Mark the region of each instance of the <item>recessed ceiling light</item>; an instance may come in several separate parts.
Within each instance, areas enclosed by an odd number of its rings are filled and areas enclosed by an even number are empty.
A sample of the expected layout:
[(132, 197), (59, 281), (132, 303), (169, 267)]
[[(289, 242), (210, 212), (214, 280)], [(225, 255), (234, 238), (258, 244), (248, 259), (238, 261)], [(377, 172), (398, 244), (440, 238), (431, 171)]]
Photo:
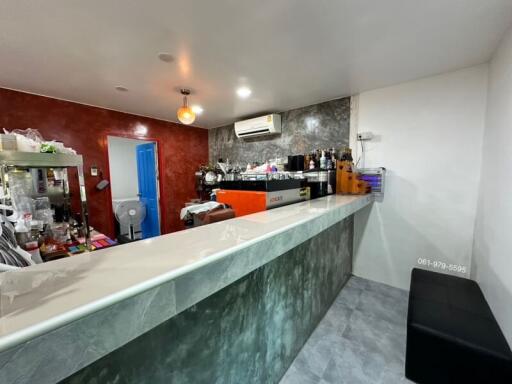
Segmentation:
[(168, 63), (173, 62), (175, 60), (173, 56), (172, 55), (168, 53), (163, 52), (158, 54), (158, 58), (162, 61)]
[(242, 98), (248, 98), (251, 94), (252, 92), (250, 88), (243, 86), (245, 87), (242, 87), (238, 88), (236, 92), (239, 97)]
[(199, 115), (204, 111), (202, 107), (198, 105), (195, 105), (191, 107), (193, 112)]
[(121, 86), (117, 86), (114, 88), (118, 91), (122, 92), (126, 92), (129, 90), (125, 87)]

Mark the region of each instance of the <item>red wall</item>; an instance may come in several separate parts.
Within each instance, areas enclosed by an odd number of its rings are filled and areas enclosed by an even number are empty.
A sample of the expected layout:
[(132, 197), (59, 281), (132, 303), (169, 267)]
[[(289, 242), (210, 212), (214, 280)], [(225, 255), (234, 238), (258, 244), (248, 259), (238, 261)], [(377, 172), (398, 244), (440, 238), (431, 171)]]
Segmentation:
[[(95, 165), (102, 170), (105, 178), (109, 178), (107, 147), (107, 135), (141, 138), (147, 138), (157, 141), (161, 173), (160, 180), (162, 208), (161, 219), (163, 232), (167, 233), (183, 229), (178, 213), (185, 202), (196, 197), (194, 181), (194, 173), (199, 166), (208, 162), (208, 131), (203, 129), (84, 105), (0, 88), (0, 127), (10, 130), (31, 128), (38, 129), (46, 140), (58, 140), (83, 155), (89, 211), (90, 224), (94, 227), (110, 236), (114, 235), (114, 223), (112, 213), (110, 189), (99, 191), (94, 188), (100, 178), (90, 176), (90, 166)], [(137, 136), (136, 128), (141, 124), (147, 127), (146, 137)]]

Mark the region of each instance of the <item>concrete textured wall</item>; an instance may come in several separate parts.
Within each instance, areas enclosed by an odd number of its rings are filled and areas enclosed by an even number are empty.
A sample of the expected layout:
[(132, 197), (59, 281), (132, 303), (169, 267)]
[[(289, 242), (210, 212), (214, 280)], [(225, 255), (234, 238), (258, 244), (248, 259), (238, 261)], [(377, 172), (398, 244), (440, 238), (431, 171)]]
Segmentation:
[(209, 130), (209, 154), (210, 162), (216, 162), (220, 157), (224, 160), (228, 159), (232, 163), (239, 163), (244, 166), (249, 162), (258, 162), (262, 163), (266, 160), (278, 157), (283, 157), (294, 154), (301, 154), (309, 152), (317, 148), (329, 148), (333, 147), (338, 150), (348, 145), (349, 141), (350, 115), (350, 98), (346, 97), (318, 104), (295, 109), (281, 113), (282, 125), (282, 135), (248, 139), (240, 139), (236, 137), (233, 124)]

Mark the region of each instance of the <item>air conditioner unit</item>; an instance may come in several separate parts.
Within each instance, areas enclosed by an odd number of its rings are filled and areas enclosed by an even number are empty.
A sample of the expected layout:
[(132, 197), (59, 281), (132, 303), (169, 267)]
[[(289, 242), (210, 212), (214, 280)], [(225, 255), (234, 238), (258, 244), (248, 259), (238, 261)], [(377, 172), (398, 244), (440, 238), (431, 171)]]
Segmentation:
[(281, 134), (281, 116), (278, 114), (272, 114), (237, 122), (234, 123), (236, 136), (240, 138), (277, 134)]

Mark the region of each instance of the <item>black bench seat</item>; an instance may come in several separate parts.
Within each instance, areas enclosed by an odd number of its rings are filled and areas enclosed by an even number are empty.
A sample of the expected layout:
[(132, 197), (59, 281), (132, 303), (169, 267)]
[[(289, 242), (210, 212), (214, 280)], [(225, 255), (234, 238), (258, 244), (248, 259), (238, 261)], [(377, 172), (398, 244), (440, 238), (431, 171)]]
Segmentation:
[(512, 353), (503, 334), (490, 309), (477, 283), (471, 280), (416, 268), (412, 270), (407, 323), (406, 367), (405, 372), (407, 378), (420, 384), (467, 383), (505, 383), (512, 384)]

